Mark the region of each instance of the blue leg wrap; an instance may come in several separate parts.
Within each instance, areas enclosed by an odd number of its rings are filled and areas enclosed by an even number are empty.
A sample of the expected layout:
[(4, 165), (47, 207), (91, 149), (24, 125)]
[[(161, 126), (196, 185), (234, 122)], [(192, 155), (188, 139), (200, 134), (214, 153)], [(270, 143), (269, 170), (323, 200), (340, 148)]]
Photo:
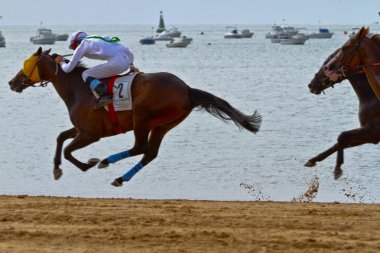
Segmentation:
[(121, 178), (123, 182), (125, 181), (129, 181), (138, 171), (142, 169), (143, 166), (141, 162), (140, 162), (136, 165), (121, 177)]
[(114, 163), (121, 160), (126, 158), (129, 157), (130, 157), (129, 151), (125, 151), (109, 156), (107, 159), (107, 161), (110, 163)]

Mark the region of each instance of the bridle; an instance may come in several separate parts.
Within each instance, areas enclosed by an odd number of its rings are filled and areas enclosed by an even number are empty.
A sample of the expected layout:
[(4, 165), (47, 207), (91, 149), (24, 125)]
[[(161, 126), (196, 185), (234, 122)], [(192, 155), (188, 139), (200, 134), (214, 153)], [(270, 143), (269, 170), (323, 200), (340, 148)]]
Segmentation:
[[(380, 63), (364, 64), (359, 64), (355, 66), (350, 66), (350, 64), (355, 55), (355, 54), (359, 52), (362, 40), (367, 36), (363, 36), (357, 41), (356, 41), (354, 50), (352, 50), (352, 51), (346, 62), (339, 68), (335, 71), (343, 76), (340, 81), (354, 75), (363, 73), (366, 67), (369, 67), (380, 66)], [(347, 74), (348, 67), (352, 67), (353, 70), (348, 73)]]
[[(21, 81), (21, 82), (23, 86), (30, 87), (46, 87), (49, 82), (50, 84), (51, 80), (43, 80), (41, 77), (40, 62), (41, 56), (39, 56), (37, 61), (36, 61), (29, 74), (29, 75), (26, 74), (24, 70), (22, 70), (23, 73), (26, 77), (27, 78)], [(36, 80), (36, 81), (34, 84), (32, 79), (31, 81), (31, 76), (33, 75), (34, 71), (38, 71), (38, 76), (40, 80)], [(57, 77), (59, 71), (58, 64), (56, 64), (56, 69), (55, 74)], [(36, 83), (40, 83), (40, 85), (35, 85)]]
[[(345, 78), (347, 78), (348, 73), (347, 72), (349, 66), (354, 57), (359, 51), (361, 43), (364, 37), (364, 36), (359, 39), (359, 40), (355, 42), (355, 47), (351, 52), (346, 62), (341, 65), (337, 70), (336, 72), (340, 74)], [(363, 66), (361, 65), (356, 65), (358, 66), (354, 66), (354, 70), (351, 72), (355, 72), (363, 69)], [(343, 49), (342, 47), (341, 52)]]

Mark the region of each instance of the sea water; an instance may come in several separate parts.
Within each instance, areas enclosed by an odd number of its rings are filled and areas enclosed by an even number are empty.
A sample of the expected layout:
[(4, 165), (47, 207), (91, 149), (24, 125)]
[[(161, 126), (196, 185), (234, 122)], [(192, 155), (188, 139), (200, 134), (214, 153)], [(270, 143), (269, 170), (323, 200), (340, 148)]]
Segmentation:
[[(302, 194), (308, 189), (310, 182), (317, 179), (319, 183), (319, 189), (314, 201), (327, 201), (380, 203), (380, 146), (369, 144), (345, 150), (344, 174), (340, 180), (333, 180), (336, 153), (312, 168), (303, 167), (308, 160), (333, 145), (341, 132), (358, 127), (358, 100), (349, 83), (345, 81), (331, 89), (326, 90), (326, 94), (317, 96), (310, 93), (307, 86), (328, 55), (343, 44), (349, 37), (344, 33), (356, 25), (327, 26), (336, 34), (330, 39), (308, 40), (304, 46), (272, 44), (264, 35), (271, 30), (271, 25), (241, 25), (240, 28), (252, 29), (255, 33), (252, 39), (229, 40), (222, 38), (227, 29), (222, 25), (178, 26), (184, 35), (194, 38), (188, 48), (167, 48), (164, 42), (158, 42), (154, 45), (140, 45), (138, 40), (153, 33), (152, 27), (144, 25), (134, 26), (50, 26), (55, 33), (71, 33), (80, 29), (91, 34), (116, 36), (131, 49), (135, 56), (135, 64), (142, 72), (172, 72), (192, 87), (207, 91), (226, 100), (245, 114), (250, 114), (257, 110), (263, 117), (261, 131), (256, 135), (246, 131), (240, 131), (234, 124), (226, 124), (205, 112), (195, 111), (183, 122), (167, 134), (161, 146), (158, 157), (121, 188), (115, 188), (109, 184), (137, 163), (141, 157), (135, 157), (123, 160), (103, 170), (95, 168), (83, 173), (64, 158), (61, 166), (64, 174), (58, 182), (53, 179), (53, 163), (57, 134), (72, 127), (66, 107), (51, 85), (44, 88), (29, 88), (20, 94), (10, 91), (8, 82), (21, 69), (23, 61), (38, 49), (38, 45), (33, 45), (28, 39), (36, 33), (37, 26), (6, 26), (0, 27), (6, 40), (6, 48), (0, 48), (0, 119), (0, 194), (13, 195), (19, 194), (85, 197), (172, 199), (242, 200), (266, 199), (276, 201), (288, 201)], [(81, 162), (93, 157), (105, 158), (110, 155), (131, 148), (134, 142), (133, 132), (107, 138), (73, 153)], [(68, 42), (57, 42), (53, 45), (44, 45), (43, 50), (52, 48), (52, 53), (69, 54)], [(301, 25), (310, 32), (317, 31), (318, 27)], [(100, 62), (85, 60), (89, 67)], [(379, 25), (373, 25), (371, 30), (380, 31)]]

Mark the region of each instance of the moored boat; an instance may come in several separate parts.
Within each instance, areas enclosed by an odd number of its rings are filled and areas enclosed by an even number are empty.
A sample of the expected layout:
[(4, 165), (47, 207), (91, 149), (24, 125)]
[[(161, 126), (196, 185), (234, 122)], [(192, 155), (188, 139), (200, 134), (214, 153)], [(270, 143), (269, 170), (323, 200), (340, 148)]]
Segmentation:
[(170, 41), (174, 38), (179, 37), (181, 36), (181, 32), (177, 29), (179, 28), (171, 27), (169, 29), (165, 30), (159, 34), (152, 38), (157, 41)]
[(178, 38), (173, 38), (173, 40), (169, 43), (165, 45), (170, 48), (176, 47), (174, 48), (182, 48), (186, 47), (191, 43), (192, 39), (185, 36), (182, 36)]
[(243, 38), (242, 34), (239, 33), (237, 29), (235, 29), (231, 30), (231, 31), (224, 34), (224, 38), (229, 39), (238, 39)]
[(290, 37), (297, 34), (298, 32), (298, 30), (294, 28), (296, 27), (284, 25), (281, 26), (279, 25), (273, 25), (272, 28), (272, 32), (270, 32), (266, 33), (265, 38), (270, 39), (281, 37)]
[(34, 43), (32, 44), (54, 44), (56, 40), (56, 36), (53, 34), (51, 29), (43, 28), (41, 28), (37, 30), (37, 35), (30, 38), (30, 41)]
[(283, 45), (304, 45), (305, 43), (309, 38), (309, 36), (303, 33), (299, 33), (290, 37), (289, 38), (281, 39), (280, 43)]
[(243, 38), (251, 38), (254, 34), (254, 32), (248, 29), (243, 29), (241, 32)]
[(309, 38), (318, 39), (326, 38), (330, 38), (332, 37), (334, 33), (329, 31), (327, 28), (319, 28), (319, 31), (318, 32), (314, 32), (309, 35)]

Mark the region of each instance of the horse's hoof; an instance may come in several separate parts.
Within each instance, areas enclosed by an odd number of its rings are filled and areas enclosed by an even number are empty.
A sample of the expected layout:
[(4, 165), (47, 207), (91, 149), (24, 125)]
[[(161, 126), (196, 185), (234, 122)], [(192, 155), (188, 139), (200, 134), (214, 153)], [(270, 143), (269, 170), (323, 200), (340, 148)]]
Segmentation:
[(116, 179), (110, 184), (116, 187), (121, 187), (123, 185), (123, 181), (120, 179), (122, 178), (118, 178)]
[(87, 163), (88, 164), (92, 166), (94, 166), (100, 162), (100, 159), (96, 158), (92, 158), (88, 160)]
[(317, 163), (309, 160), (308, 162), (303, 165), (306, 167), (314, 167), (316, 164)]
[(59, 180), (63, 174), (62, 169), (58, 168), (53, 170), (54, 178), (55, 180)]
[(334, 179), (337, 180), (342, 176), (343, 172), (343, 170), (339, 168), (337, 169), (335, 169), (334, 172)]
[(109, 167), (109, 163), (107, 159), (105, 159), (101, 161), (98, 165), (98, 169), (103, 169)]

